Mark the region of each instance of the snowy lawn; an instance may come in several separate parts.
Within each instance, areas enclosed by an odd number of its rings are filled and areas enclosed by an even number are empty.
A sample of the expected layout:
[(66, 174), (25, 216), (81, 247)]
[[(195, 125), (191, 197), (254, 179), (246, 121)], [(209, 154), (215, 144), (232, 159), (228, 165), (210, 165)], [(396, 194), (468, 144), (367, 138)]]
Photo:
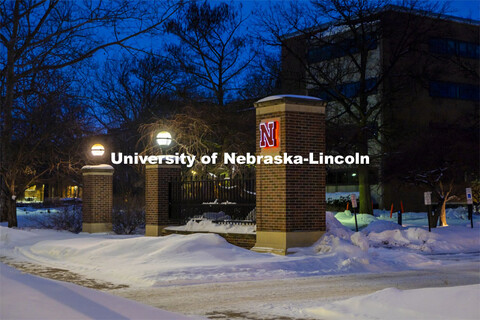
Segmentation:
[[(361, 214), (357, 214), (357, 222), (360, 230), (375, 221), (386, 221), (394, 223), (398, 225), (398, 212), (392, 212), (392, 218), (390, 218), (390, 211), (375, 209), (374, 211), (374, 215)], [(471, 223), (468, 219), (468, 212), (466, 207), (458, 207), (456, 208), (448, 208), (446, 211), (446, 216), (448, 225), (453, 226), (464, 226)], [(423, 227), (428, 228), (427, 216), (425, 212), (406, 212), (402, 214), (402, 225), (405, 227)], [(351, 211), (348, 210), (336, 213), (335, 218), (352, 230), (355, 230), (355, 219), (354, 215)], [(477, 226), (480, 226), (480, 216), (474, 214), (474, 222)]]
[(0, 319), (33, 319), (37, 320), (46, 319), (137, 319), (192, 319), (185, 316), (165, 311), (120, 297), (115, 296), (95, 290), (86, 288), (69, 283), (56, 281), (25, 274), (15, 269), (0, 263)]
[(22, 207), (17, 207), (17, 218), (18, 226), (22, 228), (35, 227), (39, 226), (39, 222), (44, 221), (51, 214), (59, 213), (66, 208), (65, 207), (49, 208), (34, 207), (28, 206)]
[(0, 236), (1, 255), (18, 260), (68, 270), (90, 278), (137, 287), (158, 286), (172, 284), (283, 278), (288, 277), (302, 277), (348, 273), (383, 272), (413, 269), (433, 268), (454, 262), (432, 259), (432, 255), (480, 252), (480, 230), (478, 221), (472, 230), (466, 220), (463, 224), (434, 229), (430, 234), (426, 228), (411, 227), (403, 228), (392, 222), (377, 219), (359, 233), (355, 233), (340, 223), (332, 214), (327, 213), (327, 233), (312, 247), (295, 249), (295, 253), (285, 257), (254, 252), (231, 245), (218, 235), (212, 234), (175, 235), (156, 238), (137, 236), (122, 236), (106, 234), (80, 234), (42, 229), (11, 229), (0, 227)]

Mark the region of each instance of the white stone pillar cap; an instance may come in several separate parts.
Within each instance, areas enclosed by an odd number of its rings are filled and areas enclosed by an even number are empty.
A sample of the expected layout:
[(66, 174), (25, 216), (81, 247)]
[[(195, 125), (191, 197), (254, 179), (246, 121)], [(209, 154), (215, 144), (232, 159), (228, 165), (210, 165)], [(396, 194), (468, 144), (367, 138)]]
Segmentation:
[(324, 113), (325, 111), (326, 101), (316, 97), (297, 95), (284, 94), (286, 95), (277, 95), (266, 97), (254, 103), (256, 110), (257, 115), (267, 113), (282, 111), (307, 112), (308, 113)]
[(101, 173), (108, 174), (113, 174), (114, 170), (114, 169), (111, 165), (105, 164), (101, 164), (97, 165), (86, 165), (81, 168), (82, 174), (103, 174)]

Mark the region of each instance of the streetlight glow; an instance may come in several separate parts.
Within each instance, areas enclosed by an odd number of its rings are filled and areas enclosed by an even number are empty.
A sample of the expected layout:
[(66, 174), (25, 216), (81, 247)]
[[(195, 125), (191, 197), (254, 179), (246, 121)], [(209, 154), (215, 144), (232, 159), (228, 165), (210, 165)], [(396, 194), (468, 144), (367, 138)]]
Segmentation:
[(172, 137), (170, 133), (166, 131), (162, 131), (157, 134), (156, 139), (157, 144), (162, 147), (165, 147), (170, 145), (172, 141)]
[(99, 144), (94, 144), (91, 148), (91, 152), (93, 156), (98, 157), (103, 156), (105, 152), (105, 149), (103, 145)]

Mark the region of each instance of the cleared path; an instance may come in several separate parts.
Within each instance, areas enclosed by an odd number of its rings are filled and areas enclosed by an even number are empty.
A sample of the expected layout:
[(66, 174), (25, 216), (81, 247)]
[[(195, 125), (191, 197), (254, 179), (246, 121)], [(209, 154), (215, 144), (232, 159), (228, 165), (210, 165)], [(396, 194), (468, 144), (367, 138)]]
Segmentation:
[(216, 319), (293, 319), (306, 318), (297, 312), (303, 306), (321, 305), (323, 303), (371, 293), (386, 288), (393, 287), (401, 289), (410, 289), (428, 287), (456, 286), (480, 283), (480, 262), (475, 258), (472, 260), (432, 270), (411, 271), (376, 274), (364, 274), (337, 276), (328, 276), (274, 280), (253, 281), (160, 287), (140, 289), (136, 288), (128, 288), (107, 290), (111, 293), (170, 311), (205, 316)]

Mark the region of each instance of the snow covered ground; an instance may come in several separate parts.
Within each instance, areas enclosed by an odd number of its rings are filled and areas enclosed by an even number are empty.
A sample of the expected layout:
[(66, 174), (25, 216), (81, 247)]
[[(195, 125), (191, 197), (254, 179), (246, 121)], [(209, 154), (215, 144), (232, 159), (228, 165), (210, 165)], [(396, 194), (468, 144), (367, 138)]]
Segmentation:
[(428, 319), (480, 319), (480, 306), (477, 301), (480, 301), (480, 284), (475, 285), (441, 288), (426, 288), (402, 291), (394, 288), (385, 289), (368, 295), (351, 298), (346, 300), (333, 302), (319, 307), (306, 308), (305, 313), (310, 314), (322, 319), (345, 319), (354, 318), (358, 320), (366, 319), (397, 319), (401, 320), (406, 319), (412, 320), (417, 319), (421, 320)]
[(369, 226), (357, 233), (342, 225), (331, 213), (327, 213), (327, 233), (312, 247), (293, 249), (295, 253), (285, 257), (254, 252), (231, 245), (218, 235), (210, 234), (174, 235), (156, 238), (138, 236), (123, 236), (108, 234), (81, 234), (43, 229), (11, 229), (0, 227), (1, 255), (15, 260), (69, 270), (89, 278), (137, 287), (159, 286), (183, 283), (195, 283), (263, 279), (273, 279), (351, 273), (374, 272), (385, 272), (439, 267), (451, 262), (431, 259), (432, 255), (480, 252), (480, 222), (476, 222), (474, 230), (470, 228), (468, 221), (447, 227), (434, 229), (430, 234), (425, 227), (402, 227), (392, 222), (375, 218)]
[[(257, 253), (231, 245), (218, 235), (212, 234), (173, 235), (164, 237), (122, 236), (110, 234), (74, 234), (69, 232), (44, 229), (34, 229), (24, 225), (24, 229), (10, 229), (0, 226), (0, 256), (17, 261), (22, 261), (52, 268), (63, 268), (81, 276), (117, 284), (130, 286), (129, 290), (150, 291), (173, 286), (198, 284), (213, 285), (226, 282), (254, 280), (271, 282), (290, 279), (312, 279), (327, 275), (396, 273), (414, 269), (416, 273), (426, 272), (434, 273), (439, 270), (465, 264), (475, 271), (467, 284), (480, 282), (480, 220), (475, 216), (475, 228), (471, 229), (462, 208), (448, 212), (447, 221), (451, 226), (433, 229), (429, 234), (426, 224), (425, 214), (412, 213), (404, 215), (404, 225), (400, 226), (394, 222), (397, 217), (389, 218), (389, 213), (376, 211), (375, 217), (359, 217), (363, 228), (358, 234), (352, 231), (352, 216), (347, 212), (334, 214), (327, 212), (327, 233), (312, 247), (292, 249), (293, 254), (286, 256)], [(335, 318), (358, 312), (355, 308), (347, 310), (346, 306), (360, 306), (363, 302), (370, 306), (376, 301), (385, 304), (379, 297), (390, 296), (406, 297), (411, 294), (399, 291), (387, 291), (380, 294), (361, 298), (344, 304), (326, 304), (314, 299), (307, 303), (292, 305), (284, 304), (278, 305), (271, 310), (274, 314), (288, 314), (287, 310), (292, 310), (292, 317)], [(467, 320), (472, 310), (469, 300), (461, 300), (458, 305), (468, 304), (463, 314)], [(478, 287), (473, 287), (460, 292), (471, 294), (478, 291)], [(441, 292), (450, 299), (459, 293)], [(375, 320), (376, 315), (358, 315)], [(375, 288), (371, 288), (367, 293), (373, 292)]]
[[(367, 295), (388, 288), (394, 288), (402, 290), (430, 287), (462, 286), (480, 283), (478, 263), (466, 263), (463, 255), (460, 262), (432, 270), (416, 270), (396, 272), (372, 273), (292, 278), (270, 280), (206, 283), (195, 285), (178, 285), (165, 287), (127, 288), (114, 289), (111, 293), (170, 311), (188, 314), (192, 313), (217, 319), (266, 319), (270, 320), (285, 319), (329, 319), (329, 317), (319, 316), (306, 311), (314, 308), (325, 307), (335, 301), (340, 301), (355, 297)], [(457, 316), (449, 319), (466, 319), (463, 306), (472, 300), (456, 297), (456, 307), (451, 310)], [(356, 314), (346, 314), (342, 319), (352, 319)], [(375, 312), (375, 310), (363, 309), (364, 313)], [(398, 301), (390, 301), (388, 305), (392, 306)], [(424, 312), (423, 319), (431, 319)], [(435, 303), (424, 299), (428, 304)], [(390, 319), (384, 316), (379, 319)], [(164, 294), (167, 289), (169, 294)]]
[(23, 206), (21, 207), (17, 207), (17, 220), (19, 228), (34, 228), (39, 226), (39, 222), (47, 218), (49, 214), (53, 214), (58, 213), (63, 209), (63, 207), (53, 208), (47, 208), (27, 206)]
[(50, 320), (59, 319), (136, 319), (192, 319), (185, 316), (165, 311), (130, 300), (95, 290), (86, 288), (69, 283), (42, 278), (26, 274), (0, 263), (0, 319), (32, 319), (39, 320), (46, 319)]

